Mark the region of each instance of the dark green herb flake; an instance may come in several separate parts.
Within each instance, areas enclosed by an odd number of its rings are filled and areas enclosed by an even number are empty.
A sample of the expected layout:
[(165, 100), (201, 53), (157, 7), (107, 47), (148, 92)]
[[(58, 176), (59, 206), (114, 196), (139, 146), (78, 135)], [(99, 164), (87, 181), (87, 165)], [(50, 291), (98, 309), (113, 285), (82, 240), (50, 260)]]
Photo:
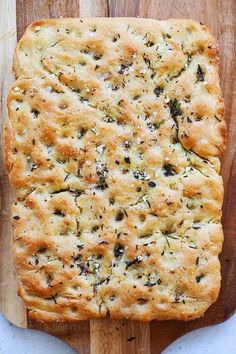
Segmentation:
[(114, 256), (117, 258), (122, 256), (124, 252), (124, 248), (121, 244), (117, 244), (114, 249)]
[(200, 65), (198, 63), (197, 74), (196, 72), (197, 80), (198, 81), (204, 81), (204, 73)]
[(164, 171), (164, 174), (166, 177), (175, 175), (175, 171), (172, 165), (170, 164), (165, 164), (163, 167)]
[(163, 87), (162, 89), (160, 86), (157, 86), (154, 90), (155, 95), (156, 95), (158, 98), (163, 91)]
[(199, 275), (201, 276), (198, 276), (195, 278), (197, 283), (200, 283), (201, 279), (202, 279), (203, 275)]
[(18, 215), (14, 216), (13, 215), (13, 219), (18, 220), (20, 219), (20, 216)]
[(129, 157), (125, 157), (124, 160), (127, 164), (130, 164), (131, 162)]
[(156, 187), (156, 183), (152, 181), (151, 181), (148, 183), (149, 187), (153, 188)]
[(180, 108), (180, 104), (178, 100), (176, 99), (172, 100), (169, 103), (170, 112), (173, 118), (177, 118), (175, 117), (182, 115), (182, 112)]

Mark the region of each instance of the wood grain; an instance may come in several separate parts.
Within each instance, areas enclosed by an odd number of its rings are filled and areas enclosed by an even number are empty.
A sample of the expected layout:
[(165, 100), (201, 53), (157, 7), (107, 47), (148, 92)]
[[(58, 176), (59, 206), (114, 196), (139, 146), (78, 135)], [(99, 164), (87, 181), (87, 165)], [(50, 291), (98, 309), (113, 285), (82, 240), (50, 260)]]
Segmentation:
[(107, 0), (91, 0), (83, 1), (84, 0), (80, 1), (80, 16), (83, 17), (108, 17), (109, 15), (109, 4)]
[(134, 354), (138, 353), (149, 354), (150, 352), (150, 331), (149, 324), (145, 323), (130, 321), (113, 321), (109, 319), (100, 320), (92, 321), (92, 326), (90, 326), (90, 346), (91, 354)]
[(80, 17), (80, 4), (79, 0), (20, 0), (16, 0), (17, 20), (17, 38), (20, 39), (25, 31), (26, 27), (31, 23), (38, 20), (46, 18), (69, 17)]
[(139, 5), (140, 1), (138, 0), (128, 0), (130, 1), (122, 0), (119, 1), (115, 0), (109, 0), (109, 13), (110, 17), (138, 17), (139, 15)]
[(67, 343), (79, 353), (82, 354), (90, 354), (90, 332), (89, 321), (82, 321), (78, 323), (55, 323), (49, 324), (43, 323), (33, 320), (28, 320), (28, 328), (35, 329), (42, 331), (55, 336)]
[(0, 87), (0, 114), (1, 118), (0, 122), (1, 126), (0, 148), (1, 146), (0, 165), (0, 192), (1, 212), (0, 233), (1, 237), (0, 260), (0, 306), (7, 319), (13, 323), (16, 323), (23, 327), (26, 326), (26, 313), (22, 301), (17, 295), (17, 290), (18, 286), (15, 274), (13, 270), (13, 263), (12, 254), (10, 251), (12, 247), (12, 231), (11, 224), (10, 207), (13, 197), (13, 193), (9, 185), (7, 174), (4, 165), (3, 147), (2, 138), (4, 118), (7, 118), (6, 99), (9, 88), (9, 86), (13, 80), (12, 71), (12, 59), (16, 41), (16, 17), (15, 0), (10, 0), (8, 1), (0, 1)]
[[(225, 99), (226, 113), (226, 118), (228, 126), (228, 147), (222, 165), (222, 170), (225, 186), (225, 198), (223, 220), (225, 236), (223, 251), (221, 255), (222, 273), (223, 278), (221, 291), (217, 303), (210, 308), (202, 319), (184, 323), (179, 321), (155, 322), (148, 324), (127, 321), (95, 320), (83, 322), (76, 324), (60, 324), (47, 325), (32, 321), (28, 321), (28, 327), (38, 329), (54, 335), (64, 340), (77, 350), (81, 354), (135, 354), (140, 353), (151, 354), (158, 354), (169, 344), (185, 333), (197, 328), (221, 322), (228, 318), (235, 311), (236, 299), (236, 285), (235, 281), (236, 273), (236, 243), (235, 239), (236, 221), (236, 161), (236, 123), (233, 115), (236, 110), (236, 25), (235, 21), (236, 13), (236, 0), (230, 0), (167, 0), (76, 0), (17, 0), (17, 23), (18, 39), (23, 35), (27, 25), (36, 20), (51, 17), (61, 17), (120, 16), (147, 17), (159, 19), (174, 18), (191, 18), (202, 22), (209, 26), (219, 41), (220, 49), (220, 67), (221, 85)], [(3, 311), (11, 321), (21, 326), (26, 325), (26, 313), (16, 295), (16, 282), (12, 266), (12, 259), (10, 255), (11, 238), (10, 211), (10, 200), (12, 195), (1, 160), (1, 222), (0, 303)], [(1, 114), (2, 118), (6, 115), (4, 103), (9, 82), (12, 53), (15, 42), (15, 21), (14, 12), (15, 0), (0, 1), (0, 34)]]

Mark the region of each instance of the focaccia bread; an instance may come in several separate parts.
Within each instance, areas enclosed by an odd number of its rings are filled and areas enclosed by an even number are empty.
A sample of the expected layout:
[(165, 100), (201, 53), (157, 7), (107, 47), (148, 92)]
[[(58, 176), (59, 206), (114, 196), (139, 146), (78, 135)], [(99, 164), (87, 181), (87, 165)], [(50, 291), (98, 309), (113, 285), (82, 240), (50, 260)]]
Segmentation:
[(92, 18), (88, 19), (58, 19), (41, 21), (31, 25), (17, 45), (14, 63), (16, 80), (10, 91), (8, 100), (9, 118), (5, 133), (6, 162), (11, 183), (17, 192), (13, 211), (15, 264), (20, 284), (19, 293), (23, 298), (31, 317), (42, 320), (78, 320), (109, 316), (115, 319), (156, 320), (175, 319), (189, 320), (202, 316), (206, 310), (217, 298), (221, 280), (218, 256), (221, 250), (223, 237), (221, 218), (223, 190), (219, 158), (225, 148), (226, 132), (223, 100), (219, 84), (217, 48), (216, 41), (205, 26), (190, 20), (171, 20), (163, 21), (129, 18)]

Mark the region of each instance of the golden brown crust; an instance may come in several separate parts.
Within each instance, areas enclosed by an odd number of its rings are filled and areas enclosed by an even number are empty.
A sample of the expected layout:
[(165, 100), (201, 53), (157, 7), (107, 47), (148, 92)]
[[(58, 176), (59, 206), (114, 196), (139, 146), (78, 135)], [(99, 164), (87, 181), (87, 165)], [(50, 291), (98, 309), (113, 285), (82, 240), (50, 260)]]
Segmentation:
[(226, 135), (223, 100), (219, 84), (217, 48), (215, 40), (206, 27), (190, 20), (175, 20), (161, 21), (127, 18), (118, 19), (93, 18), (89, 19), (72, 19), (44, 20), (32, 24), (18, 43), (14, 61), (14, 68), (17, 79), (9, 93), (8, 104), (10, 121), (5, 133), (6, 162), (11, 183), (16, 188), (17, 200), (13, 207), (15, 267), (21, 284), (19, 292), (25, 302), (31, 317), (45, 321), (60, 320), (80, 320), (96, 317), (128, 318), (138, 320), (193, 319), (203, 315), (206, 310), (217, 298), (220, 286), (220, 267), (218, 256), (222, 246), (223, 234), (220, 220), (223, 194), (223, 184), (219, 172), (219, 157), (225, 149)]

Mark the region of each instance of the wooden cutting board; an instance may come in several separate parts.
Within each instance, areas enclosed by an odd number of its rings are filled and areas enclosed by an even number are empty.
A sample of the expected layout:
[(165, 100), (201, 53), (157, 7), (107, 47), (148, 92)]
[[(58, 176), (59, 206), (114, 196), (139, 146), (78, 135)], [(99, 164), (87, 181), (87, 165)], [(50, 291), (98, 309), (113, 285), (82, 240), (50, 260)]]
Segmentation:
[(236, 109), (236, 0), (230, 0), (129, 0), (27, 0), (0, 0), (0, 80), (1, 98), (0, 102), (1, 126), (6, 115), (6, 97), (9, 85), (13, 79), (11, 75), (12, 55), (16, 42), (23, 34), (27, 25), (36, 20), (51, 17), (127, 16), (132, 17), (146, 17), (159, 19), (176, 18), (190, 18), (200, 21), (209, 26), (219, 41), (220, 49), (220, 65), (221, 85), (225, 99), (226, 111), (226, 118), (228, 125), (228, 147), (223, 162), (222, 169), (225, 185), (225, 197), (223, 221), (225, 236), (223, 251), (221, 255), (222, 275), (223, 279), (220, 296), (216, 304), (211, 307), (203, 318), (185, 323), (180, 321), (158, 322), (154, 321), (149, 324), (128, 321), (94, 320), (73, 324), (52, 324), (44, 325), (28, 319), (26, 311), (20, 298), (17, 297), (17, 284), (14, 271), (11, 252), (12, 232), (11, 228), (10, 207), (13, 193), (10, 189), (3, 161), (3, 155), (1, 151), (0, 181), (1, 185), (0, 256), (0, 303), (1, 309), (7, 319), (18, 326), (38, 329), (56, 336), (69, 344), (81, 354), (134, 354), (138, 353), (151, 354), (158, 354), (169, 344), (182, 335), (194, 329), (222, 322), (231, 316), (235, 310), (236, 300), (236, 269), (235, 265), (236, 257), (236, 163), (235, 153), (236, 149), (236, 116), (232, 116)]

